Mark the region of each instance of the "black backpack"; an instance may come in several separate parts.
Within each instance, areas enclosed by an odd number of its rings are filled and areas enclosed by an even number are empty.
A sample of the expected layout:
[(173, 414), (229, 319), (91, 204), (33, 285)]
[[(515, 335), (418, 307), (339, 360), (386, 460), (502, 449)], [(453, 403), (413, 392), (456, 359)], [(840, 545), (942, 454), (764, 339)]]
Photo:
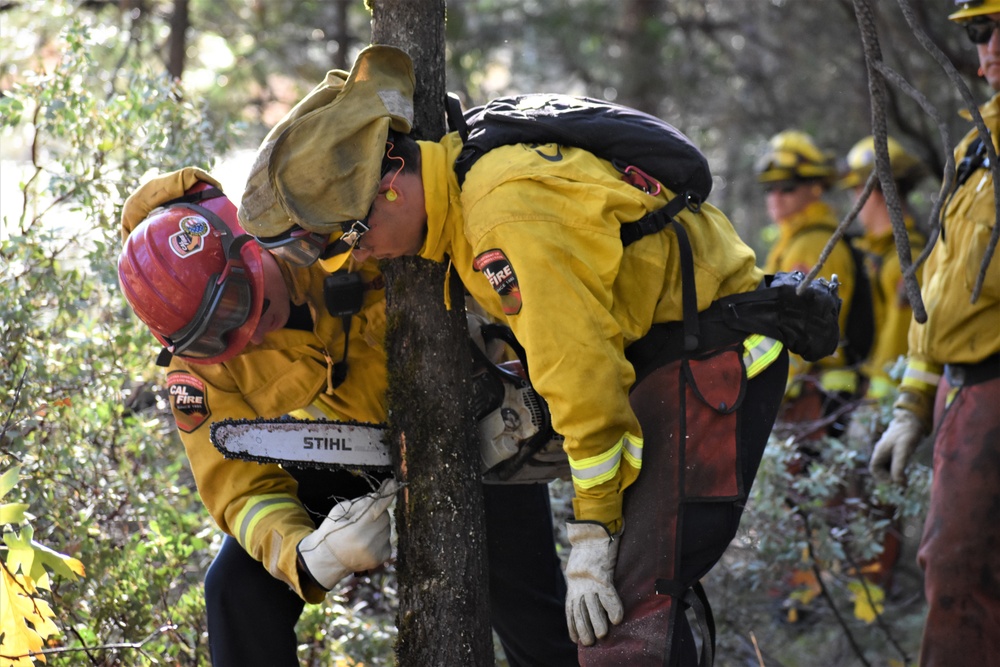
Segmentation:
[(597, 99), (556, 94), (536, 93), (499, 98), (463, 113), (456, 96), (448, 95), (448, 125), (462, 137), (464, 146), (453, 167), (461, 187), (470, 168), (483, 154), (500, 146), (522, 143), (529, 144), (556, 143), (583, 149), (611, 162), (620, 169), (634, 165), (659, 181), (667, 188), (697, 205), (706, 200), (712, 188), (712, 178), (707, 159), (691, 141), (677, 129), (659, 118), (631, 108)]
[[(461, 188), (468, 172), (479, 158), (490, 150), (505, 145), (554, 143), (583, 149), (610, 162), (625, 175), (630, 166), (637, 167), (677, 195), (665, 205), (636, 221), (622, 225), (619, 231), (624, 247), (677, 221), (673, 218), (685, 207), (697, 211), (712, 189), (712, 178), (707, 159), (688, 137), (668, 123), (652, 115), (604, 100), (547, 93), (533, 93), (499, 98), (463, 113), (458, 97), (449, 93), (446, 106), (450, 130), (459, 132), (464, 145), (453, 166)], [(674, 224), (680, 250), (685, 338), (685, 348), (692, 352), (697, 347), (699, 334), (697, 299), (694, 281), (693, 254), (685, 231), (681, 225)]]

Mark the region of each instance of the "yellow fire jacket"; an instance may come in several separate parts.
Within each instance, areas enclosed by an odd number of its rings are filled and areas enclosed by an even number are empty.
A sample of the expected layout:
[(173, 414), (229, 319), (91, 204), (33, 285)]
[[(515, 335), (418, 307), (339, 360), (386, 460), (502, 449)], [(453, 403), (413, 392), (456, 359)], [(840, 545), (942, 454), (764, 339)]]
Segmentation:
[[(549, 403), (555, 429), (564, 436), (576, 490), (574, 505), (577, 520), (598, 520), (616, 531), (621, 522), (622, 491), (637, 477), (641, 465), (642, 434), (627, 397), (636, 375), (623, 350), (648, 332), (653, 323), (682, 320), (680, 274), (676, 236), (671, 231), (650, 235), (622, 250), (620, 226), (664, 205), (673, 193), (652, 196), (624, 182), (612, 165), (582, 150), (550, 144), (536, 146), (518, 145), (496, 148), (476, 162), (460, 190), (452, 166), (462, 142), (452, 133), (437, 143), (420, 142), (428, 231), (420, 256), (439, 262), (451, 260), (467, 289), (491, 316), (507, 323), (526, 350), (533, 386)], [(698, 214), (685, 210), (678, 216), (693, 245), (699, 311), (721, 296), (752, 290), (763, 280), (752, 250), (741, 241), (726, 216), (707, 203)]]
[[(763, 267), (766, 274), (793, 271), (809, 272), (817, 262), (827, 242), (838, 226), (838, 221), (832, 208), (824, 202), (814, 202), (798, 213), (778, 222), (779, 238), (770, 250)], [(797, 377), (808, 374), (815, 374), (819, 376), (820, 385), (829, 391), (841, 391), (852, 392), (857, 388), (857, 373), (845, 369), (846, 361), (842, 350), (838, 349), (836, 353), (811, 364), (794, 354), (790, 354), (789, 383), (791, 388)], [(842, 303), (839, 319), (841, 334), (843, 338), (854, 292), (853, 259), (846, 243), (837, 243), (832, 250), (821, 271), (818, 275), (829, 280), (836, 274), (840, 283), (839, 293)]]
[[(970, 302), (995, 222), (992, 172), (989, 168), (979, 168), (961, 185), (950, 199), (944, 214), (943, 233), (938, 239), (924, 267), (923, 297), (928, 319), (923, 325), (913, 320), (909, 330), (909, 357), (896, 405), (912, 410), (929, 425), (934, 394), (945, 364), (975, 364), (1000, 351), (1000, 253), (994, 254), (988, 266), (982, 291), (975, 303)], [(979, 110), (994, 140), (994, 148), (1000, 128), (1000, 95), (996, 95)], [(957, 165), (966, 156), (967, 148), (979, 135), (974, 128), (958, 145), (954, 153)]]
[[(890, 230), (878, 235), (867, 234), (857, 241), (857, 246), (866, 253), (866, 266), (872, 287), (872, 297), (875, 320), (875, 337), (871, 353), (861, 370), (869, 378), (868, 397), (877, 399), (894, 395), (897, 382), (889, 377), (888, 371), (901, 355), (905, 357), (908, 349), (907, 336), (912, 314), (912, 307), (906, 292), (892, 231)], [(904, 220), (907, 229), (911, 252), (911, 260), (920, 255), (927, 240), (915, 227), (913, 218), (907, 215)], [(917, 273), (918, 283), (922, 275), (922, 266)]]
[(322, 284), (325, 273), (317, 264), (310, 270), (285, 271), (292, 299), (296, 304), (309, 303), (314, 325), (313, 331), (283, 329), (270, 333), (260, 345), (253, 345), (227, 363), (195, 366), (175, 357), (167, 372), (171, 407), (204, 505), (222, 530), (238, 540), (247, 552), (309, 602), (321, 602), (325, 592), (317, 588), (301, 586), (296, 565), (298, 542), (315, 529), (315, 524), (298, 499), (296, 479), (277, 465), (225, 459), (209, 440), (211, 422), (223, 419), (275, 418), (289, 413), (301, 418), (349, 419), (381, 423), (385, 418), (384, 294), (377, 271), (367, 264), (361, 271), (365, 280), (376, 283), (365, 294), (363, 311), (352, 318), (347, 379), (334, 391), (330, 383), (332, 364), (343, 357), (344, 338), (341, 320), (330, 316), (323, 306)]

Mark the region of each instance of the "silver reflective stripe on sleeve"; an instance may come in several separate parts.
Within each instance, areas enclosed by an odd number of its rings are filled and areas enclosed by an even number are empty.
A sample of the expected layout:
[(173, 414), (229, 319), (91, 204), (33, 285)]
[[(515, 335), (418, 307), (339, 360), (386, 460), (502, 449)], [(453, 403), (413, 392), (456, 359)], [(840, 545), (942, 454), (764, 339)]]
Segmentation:
[(753, 378), (767, 368), (776, 360), (783, 348), (782, 342), (759, 334), (754, 334), (747, 337), (744, 341), (744, 350), (743, 357), (748, 379)]
[(255, 553), (248, 543), (255, 528), (260, 521), (274, 511), (286, 508), (301, 508), (301, 504), (295, 499), (285, 494), (269, 494), (250, 498), (237, 516), (237, 539), (248, 553)]
[(593, 487), (613, 479), (618, 472), (623, 454), (628, 464), (637, 470), (641, 468), (643, 440), (626, 432), (618, 442), (606, 451), (594, 456), (579, 460), (569, 459), (574, 484), (579, 488), (585, 489)]

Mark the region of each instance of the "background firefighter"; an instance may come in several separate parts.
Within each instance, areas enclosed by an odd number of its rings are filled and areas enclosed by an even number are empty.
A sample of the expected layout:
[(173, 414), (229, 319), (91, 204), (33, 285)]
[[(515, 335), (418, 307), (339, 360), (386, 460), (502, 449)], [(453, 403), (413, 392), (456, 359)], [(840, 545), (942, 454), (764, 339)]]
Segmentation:
[[(957, 183), (944, 208), (941, 233), (924, 267), (923, 297), (927, 312), (926, 323), (912, 322), (909, 332), (909, 356), (889, 426), (877, 444), (869, 466), (873, 473), (903, 485), (907, 463), (921, 440), (935, 427), (931, 497), (917, 560), (925, 574), (924, 587), (928, 610), (921, 646), (920, 665), (936, 667), (955, 664), (1000, 665), (1000, 553), (996, 548), (1000, 535), (994, 511), (1000, 491), (1000, 410), (996, 409), (1000, 388), (1000, 261), (994, 253), (986, 269), (981, 293), (973, 300), (973, 293), (996, 223), (993, 176), (983, 142), (991, 142), (995, 150), (1000, 124), (1000, 96), (996, 95), (979, 110), (990, 134), (984, 137), (974, 128), (955, 148)], [(1000, 0), (959, 2), (949, 18), (963, 26), (978, 52), (982, 75), (996, 92), (1000, 90)]]

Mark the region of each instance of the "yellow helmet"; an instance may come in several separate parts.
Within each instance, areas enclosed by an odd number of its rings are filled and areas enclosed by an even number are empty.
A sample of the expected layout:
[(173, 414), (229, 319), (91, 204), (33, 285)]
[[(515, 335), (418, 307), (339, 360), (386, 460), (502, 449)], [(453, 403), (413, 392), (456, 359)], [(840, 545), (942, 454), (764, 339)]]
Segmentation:
[(978, 16), (995, 13), (1000, 13), (1000, 0), (956, 0), (957, 11), (950, 14), (948, 18), (953, 21), (961, 22)]
[[(887, 137), (887, 146), (892, 176), (902, 194), (908, 193), (927, 173), (927, 169), (921, 160), (904, 149), (902, 145), (891, 137)], [(875, 167), (875, 154), (874, 137), (868, 136), (855, 144), (847, 154), (845, 169), (837, 185), (841, 188), (846, 189), (864, 185)]]
[(821, 181), (826, 185), (831, 185), (836, 175), (833, 156), (820, 150), (808, 134), (795, 130), (785, 130), (770, 139), (767, 150), (757, 162), (756, 167), (759, 182), (766, 183), (781, 181)]

